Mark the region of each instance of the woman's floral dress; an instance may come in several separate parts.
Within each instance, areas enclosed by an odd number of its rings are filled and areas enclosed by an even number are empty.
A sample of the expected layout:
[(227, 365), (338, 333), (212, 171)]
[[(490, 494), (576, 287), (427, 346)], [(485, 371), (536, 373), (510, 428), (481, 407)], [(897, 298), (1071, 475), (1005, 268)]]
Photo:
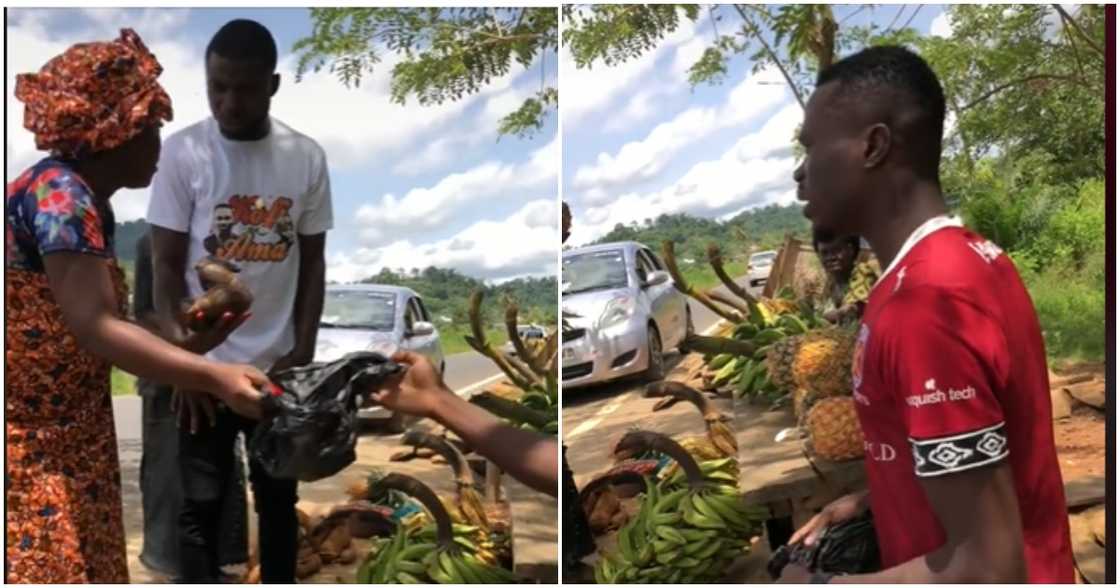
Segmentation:
[(6, 355), (5, 386), (6, 447), (5, 478), (6, 520), (6, 580), (10, 583), (125, 583), (129, 582), (122, 515), (121, 480), (111, 401), (109, 363), (80, 347), (65, 323), (48, 282), (42, 256), (62, 251), (88, 254), (91, 263), (103, 263), (112, 276), (122, 315), (127, 311), (127, 285), (115, 259), (112, 240), (114, 220), (109, 203), (97, 201), (89, 188), (65, 161), (47, 157), (7, 186), (5, 273), (6, 316), (5, 333)]

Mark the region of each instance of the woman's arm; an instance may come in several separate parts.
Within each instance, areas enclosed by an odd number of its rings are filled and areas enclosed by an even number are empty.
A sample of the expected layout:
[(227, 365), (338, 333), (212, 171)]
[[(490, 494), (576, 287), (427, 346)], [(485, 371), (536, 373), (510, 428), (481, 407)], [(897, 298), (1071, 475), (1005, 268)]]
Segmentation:
[(117, 301), (113, 285), (103, 259), (86, 254), (60, 251), (43, 256), (44, 263), (53, 294), (62, 311), (63, 318), (80, 345), (127, 371), (143, 378), (166, 384), (209, 391), (240, 412), (259, 396), (256, 387), (267, 385), (268, 379), (253, 367), (213, 363), (163, 340), (140, 327), (116, 316)]

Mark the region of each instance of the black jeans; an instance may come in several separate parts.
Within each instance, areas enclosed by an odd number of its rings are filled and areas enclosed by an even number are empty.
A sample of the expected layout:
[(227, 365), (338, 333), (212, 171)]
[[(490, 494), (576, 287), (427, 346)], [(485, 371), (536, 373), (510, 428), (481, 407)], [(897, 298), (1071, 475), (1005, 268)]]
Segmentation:
[[(184, 429), (180, 435), (179, 462), (182, 475), (184, 499), (179, 518), (179, 531), (182, 580), (187, 583), (219, 583), (219, 533), (223, 499), (228, 487), (227, 480), (231, 469), (235, 467), (233, 446), (238, 434), (243, 432), (250, 438), (256, 422), (239, 416), (224, 407), (219, 407), (216, 427), (207, 427), (193, 435)], [(258, 516), (258, 548), (262, 583), (294, 583), (298, 548), (298, 522), (295, 509), (297, 501), (297, 481), (274, 479), (267, 475), (258, 463), (249, 458), (250, 483)]]
[[(182, 502), (182, 484), (178, 460), (179, 432), (171, 406), (172, 388), (141, 380), (137, 382), (142, 400), (142, 438), (143, 450), (140, 469), (140, 485), (144, 521), (143, 530), (143, 544), (140, 559), (145, 566), (173, 578), (180, 576), (179, 535), (179, 518)], [(248, 559), (247, 501), (240, 445), (235, 445), (235, 465), (224, 480), (228, 490), (222, 500), (219, 530), (218, 566), (245, 563)]]

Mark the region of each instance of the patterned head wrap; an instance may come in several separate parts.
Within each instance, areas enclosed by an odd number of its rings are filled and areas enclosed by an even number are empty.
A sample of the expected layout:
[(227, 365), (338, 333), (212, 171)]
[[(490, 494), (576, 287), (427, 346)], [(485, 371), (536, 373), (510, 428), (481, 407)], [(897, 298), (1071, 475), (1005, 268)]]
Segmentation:
[(170, 98), (157, 80), (163, 68), (135, 32), (127, 28), (121, 30), (120, 38), (114, 41), (76, 44), (51, 60), (37, 73), (17, 75), (15, 96), (25, 104), (24, 126), (35, 135), (37, 148), (57, 155), (73, 157), (118, 147), (138, 135), (144, 128), (161, 120), (170, 121), (173, 115)]

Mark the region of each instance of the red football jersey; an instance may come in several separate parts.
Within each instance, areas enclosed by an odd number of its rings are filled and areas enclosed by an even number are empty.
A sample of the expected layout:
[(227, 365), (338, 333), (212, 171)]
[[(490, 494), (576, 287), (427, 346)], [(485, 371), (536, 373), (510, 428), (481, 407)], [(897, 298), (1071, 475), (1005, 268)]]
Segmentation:
[(919, 478), (949, 475), (1009, 459), (1019, 500), (1029, 581), (1037, 583), (1066, 583), (1074, 581), (1073, 561), (1063, 485), (1055, 448), (1047, 365), (1041, 331), (1033, 304), (1012, 262), (995, 244), (941, 217), (918, 230), (874, 288), (867, 303), (853, 359), (854, 398), (865, 437), (865, 461), (873, 513), (884, 567), (891, 567), (936, 550), (945, 542), (944, 532), (921, 487)]

